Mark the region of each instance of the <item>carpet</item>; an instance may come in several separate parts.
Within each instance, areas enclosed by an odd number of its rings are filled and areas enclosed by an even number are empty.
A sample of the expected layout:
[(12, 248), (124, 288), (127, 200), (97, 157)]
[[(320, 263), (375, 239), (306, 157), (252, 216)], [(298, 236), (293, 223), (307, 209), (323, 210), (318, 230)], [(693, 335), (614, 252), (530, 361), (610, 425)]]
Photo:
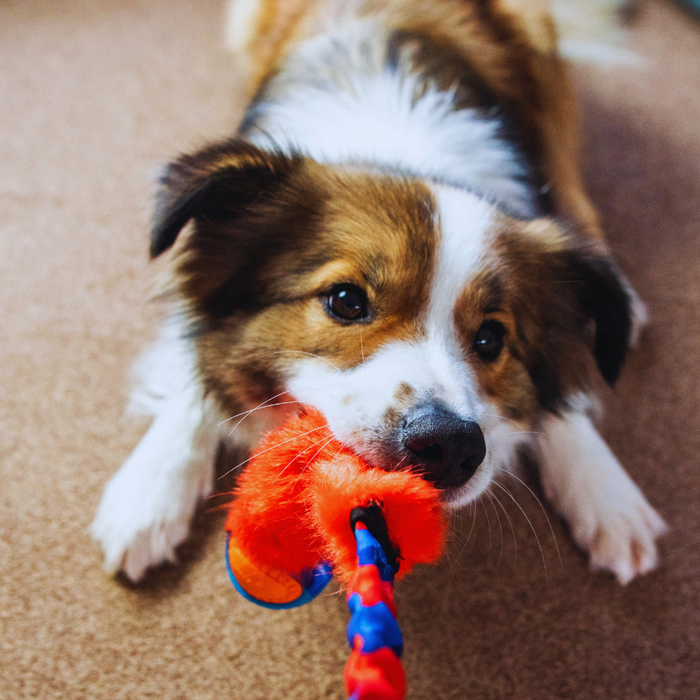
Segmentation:
[[(7, 699), (278, 699), (341, 698), (347, 615), (344, 598), (334, 589), (306, 608), (281, 612), (262, 610), (239, 598), (226, 577), (222, 515), (208, 503), (197, 516), (192, 537), (180, 550), (180, 564), (154, 570), (138, 587), (107, 577), (87, 530), (105, 483), (137, 443), (146, 425), (123, 417), (130, 365), (156, 332), (159, 307), (145, 302), (156, 267), (147, 261), (147, 233), (157, 168), (175, 155), (231, 133), (242, 108), (234, 61), (222, 48), (223, 3), (218, 0), (3, 0), (0, 4), (0, 416), (0, 697)], [(586, 181), (622, 267), (649, 306), (652, 322), (625, 368), (617, 389), (603, 394), (607, 417), (603, 432), (619, 458), (669, 524), (658, 571), (621, 589), (607, 574), (592, 573), (556, 515), (518, 482), (503, 482), (514, 498), (500, 491), (503, 510), (487, 500), (456, 518), (453, 546), (441, 566), (423, 567), (396, 589), (405, 642), (409, 698), (665, 700), (700, 697), (700, 127), (700, 24), (673, 4), (647, 0), (634, 23), (630, 46), (647, 60), (642, 68), (575, 68), (575, 80), (582, 108)]]

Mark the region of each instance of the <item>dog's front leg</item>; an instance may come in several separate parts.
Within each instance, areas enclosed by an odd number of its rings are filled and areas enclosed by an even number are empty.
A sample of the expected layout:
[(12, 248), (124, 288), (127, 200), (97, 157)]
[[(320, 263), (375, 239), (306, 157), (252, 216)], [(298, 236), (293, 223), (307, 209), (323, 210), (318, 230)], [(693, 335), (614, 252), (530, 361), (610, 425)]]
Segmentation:
[(191, 520), (199, 500), (212, 492), (215, 454), (219, 444), (218, 413), (202, 396), (202, 388), (193, 379), (165, 398), (151, 426), (137, 447), (107, 485), (92, 526), (92, 535), (101, 543), (105, 556), (105, 569), (112, 574), (122, 569), (132, 581), (138, 581), (150, 566), (175, 559), (175, 549), (187, 536)]
[(625, 471), (597, 431), (586, 412), (565, 412), (561, 417), (551, 416), (544, 421), (542, 435), (539, 440), (541, 477), (545, 494), (569, 524), (575, 542), (589, 553), (592, 568), (609, 570), (614, 573), (620, 583), (626, 584), (636, 576), (654, 569), (658, 561), (655, 541), (666, 529), (663, 521)]

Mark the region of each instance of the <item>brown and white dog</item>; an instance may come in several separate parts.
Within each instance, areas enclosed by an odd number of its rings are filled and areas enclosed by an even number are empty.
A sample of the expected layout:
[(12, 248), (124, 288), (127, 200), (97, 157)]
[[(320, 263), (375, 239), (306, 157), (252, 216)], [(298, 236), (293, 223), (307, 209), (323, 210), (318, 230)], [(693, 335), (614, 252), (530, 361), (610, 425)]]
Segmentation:
[(172, 162), (163, 176), (150, 250), (154, 257), (171, 248), (188, 221), (193, 224), (177, 243), (172, 265), (178, 304), (155, 347), (141, 360), (135, 403), (156, 418), (141, 443), (107, 487), (92, 530), (105, 552), (107, 569), (138, 580), (150, 566), (172, 559), (200, 499), (211, 493), (215, 455), (222, 439), (250, 447), (301, 402), (321, 409), (336, 436), (380, 469), (400, 465), (419, 471), (443, 490), (445, 507), (458, 508), (483, 495), (498, 474), (514, 467), (516, 449), (525, 445), (538, 453), (544, 491), (569, 524), (575, 541), (590, 554), (592, 567), (611, 570), (623, 584), (656, 566), (656, 539), (665, 526), (590, 422), (591, 387), (598, 373), (611, 385), (620, 372), (634, 329), (643, 322), (643, 309), (607, 249), (578, 171), (575, 114), (565, 66), (557, 50), (554, 24), (544, 4), (538, 0), (238, 0), (233, 4), (230, 40), (248, 61), (253, 97), (237, 136)]

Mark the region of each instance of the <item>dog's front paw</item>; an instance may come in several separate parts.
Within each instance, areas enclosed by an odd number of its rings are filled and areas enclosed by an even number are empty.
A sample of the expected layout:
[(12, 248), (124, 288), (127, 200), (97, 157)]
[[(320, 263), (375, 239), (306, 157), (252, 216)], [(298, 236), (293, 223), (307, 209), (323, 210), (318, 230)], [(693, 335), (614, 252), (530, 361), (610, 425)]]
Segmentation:
[(91, 529), (92, 535), (102, 546), (105, 557), (105, 568), (110, 574), (122, 570), (133, 581), (140, 581), (148, 567), (175, 560), (175, 549), (187, 536), (191, 520), (200, 499), (209, 495), (213, 485), (214, 459), (219, 442), (216, 417), (205, 407), (197, 392), (193, 390), (171, 398), (134, 451), (107, 485)]
[[(91, 527), (91, 534), (101, 545), (104, 555), (104, 568), (110, 575), (122, 571), (134, 582), (138, 582), (144, 575), (147, 569), (161, 563), (175, 561), (175, 548), (186, 538), (192, 512), (177, 513), (160, 497), (148, 488), (148, 484), (134, 482), (127, 470), (121, 469), (108, 484)], [(193, 511), (194, 507), (185, 509)]]
[(656, 568), (658, 561), (656, 539), (666, 531), (665, 523), (659, 515), (650, 505), (631, 480), (627, 485), (620, 485), (608, 494), (598, 494), (578, 508), (568, 510), (568, 519), (575, 542), (590, 554), (590, 568), (611, 571), (624, 586), (639, 575), (645, 574)]
[(552, 417), (547, 423), (544, 435), (541, 440), (541, 475), (545, 493), (569, 524), (573, 538), (579, 546), (589, 553), (591, 568), (611, 571), (622, 585), (626, 584), (636, 577), (655, 569), (657, 562), (656, 539), (666, 531), (665, 523), (622, 467), (585, 414), (570, 414), (563, 418)]

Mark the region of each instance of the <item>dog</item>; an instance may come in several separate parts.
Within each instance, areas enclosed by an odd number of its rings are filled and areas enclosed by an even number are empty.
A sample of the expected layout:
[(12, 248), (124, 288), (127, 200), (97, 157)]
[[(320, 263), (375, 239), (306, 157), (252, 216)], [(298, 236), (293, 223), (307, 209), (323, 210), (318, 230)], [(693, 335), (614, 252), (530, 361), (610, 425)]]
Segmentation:
[(236, 136), (175, 160), (163, 173), (152, 230), (151, 255), (155, 258), (172, 248), (173, 309), (158, 341), (138, 364), (134, 407), (155, 417), (143, 440), (107, 486), (91, 530), (104, 549), (106, 569), (139, 581), (149, 567), (174, 558), (199, 501), (211, 494), (217, 450), (224, 440), (247, 449), (304, 403), (322, 411), (336, 437), (379, 469), (410, 468), (440, 488), (446, 508), (459, 508), (480, 497), (501, 471), (514, 469), (521, 447), (536, 453), (544, 493), (568, 523), (575, 542), (589, 554), (592, 568), (611, 571), (623, 585), (657, 566), (657, 540), (666, 527), (593, 426), (597, 378), (613, 385), (645, 317), (644, 307), (610, 253), (579, 173), (576, 116), (566, 66), (558, 51), (555, 25), (543, 0), (235, 0), (228, 35), (250, 75), (250, 103)]

